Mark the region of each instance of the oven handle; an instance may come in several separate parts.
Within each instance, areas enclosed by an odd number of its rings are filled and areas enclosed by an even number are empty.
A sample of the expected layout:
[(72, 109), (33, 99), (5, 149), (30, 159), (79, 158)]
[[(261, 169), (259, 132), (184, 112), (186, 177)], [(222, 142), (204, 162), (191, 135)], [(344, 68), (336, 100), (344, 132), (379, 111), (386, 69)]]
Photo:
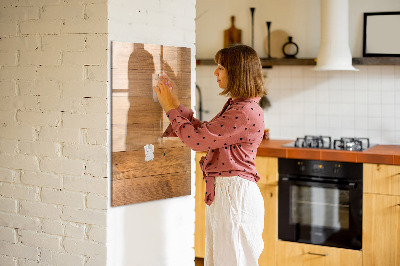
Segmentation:
[(301, 185), (314, 186), (316, 185), (320, 187), (333, 187), (349, 189), (353, 189), (357, 186), (355, 182), (342, 182), (328, 181), (324, 181), (306, 180), (297, 178), (281, 177), (279, 181), (288, 182), (295, 185)]

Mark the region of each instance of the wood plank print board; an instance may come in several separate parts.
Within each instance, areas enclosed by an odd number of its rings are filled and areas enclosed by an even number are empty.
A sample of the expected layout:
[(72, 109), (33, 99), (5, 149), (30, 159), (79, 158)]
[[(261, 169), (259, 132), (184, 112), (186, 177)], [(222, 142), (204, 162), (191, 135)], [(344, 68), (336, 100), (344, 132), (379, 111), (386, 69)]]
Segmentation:
[(152, 87), (154, 76), (165, 72), (175, 83), (178, 89), (177, 93), (182, 105), (191, 106), (191, 48), (136, 43), (118, 42), (112, 42), (111, 49), (112, 58), (111, 67), (111, 103), (112, 167), (112, 206), (118, 206), (187, 195), (191, 195), (191, 151), (178, 137), (160, 138), (170, 123), (159, 103)]

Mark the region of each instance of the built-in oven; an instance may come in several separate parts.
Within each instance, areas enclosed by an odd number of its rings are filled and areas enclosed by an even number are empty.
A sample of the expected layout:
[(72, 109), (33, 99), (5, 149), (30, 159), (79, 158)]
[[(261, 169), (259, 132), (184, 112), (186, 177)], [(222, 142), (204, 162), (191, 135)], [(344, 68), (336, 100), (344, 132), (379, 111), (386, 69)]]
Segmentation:
[(285, 159), (281, 157), (278, 161), (279, 182), (278, 205), (278, 238), (282, 240), (328, 246), (360, 250), (362, 246), (362, 177), (363, 171), (362, 164), (357, 163), (311, 160)]

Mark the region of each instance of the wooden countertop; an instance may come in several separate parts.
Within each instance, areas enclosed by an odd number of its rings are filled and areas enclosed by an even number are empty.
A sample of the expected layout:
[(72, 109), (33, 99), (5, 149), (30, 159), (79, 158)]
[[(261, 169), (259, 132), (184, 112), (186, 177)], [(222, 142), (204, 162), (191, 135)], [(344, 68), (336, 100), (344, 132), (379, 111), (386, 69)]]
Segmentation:
[(396, 165), (400, 165), (400, 145), (376, 145), (369, 149), (362, 152), (352, 151), (330, 150), (306, 148), (302, 148), (282, 147), (282, 145), (295, 141), (293, 140), (263, 140), (257, 151), (257, 156), (263, 156), (283, 158), (318, 160), (347, 162), (370, 163)]

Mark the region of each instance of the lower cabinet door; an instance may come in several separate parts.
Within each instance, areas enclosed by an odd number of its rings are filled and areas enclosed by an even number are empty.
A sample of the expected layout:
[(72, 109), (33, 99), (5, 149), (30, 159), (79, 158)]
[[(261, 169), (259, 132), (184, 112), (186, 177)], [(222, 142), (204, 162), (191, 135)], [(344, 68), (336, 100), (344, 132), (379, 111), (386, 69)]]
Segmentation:
[(306, 244), (283, 241), (278, 240), (277, 249), (277, 265), (280, 266), (347, 266), (362, 266), (362, 251), (337, 248)]
[(205, 183), (203, 180), (203, 175), (201, 170), (199, 166), (199, 162), (202, 156), (206, 155), (207, 153), (197, 152), (195, 156), (196, 166), (196, 176), (195, 185), (196, 189), (195, 196), (195, 243), (195, 257), (204, 258), (205, 254), (205, 206), (204, 200), (205, 190)]
[(264, 249), (262, 253), (259, 258), (259, 266), (272, 266), (276, 265), (276, 254), (277, 232), (277, 204), (278, 199), (277, 195), (278, 191), (278, 186), (259, 185), (260, 190), (262, 194), (264, 201), (264, 207), (265, 211), (264, 220), (264, 228), (263, 233)]
[(395, 266), (400, 266), (400, 196), (383, 195), (373, 194), (364, 194), (363, 201), (363, 266), (378, 266), (382, 265)]

